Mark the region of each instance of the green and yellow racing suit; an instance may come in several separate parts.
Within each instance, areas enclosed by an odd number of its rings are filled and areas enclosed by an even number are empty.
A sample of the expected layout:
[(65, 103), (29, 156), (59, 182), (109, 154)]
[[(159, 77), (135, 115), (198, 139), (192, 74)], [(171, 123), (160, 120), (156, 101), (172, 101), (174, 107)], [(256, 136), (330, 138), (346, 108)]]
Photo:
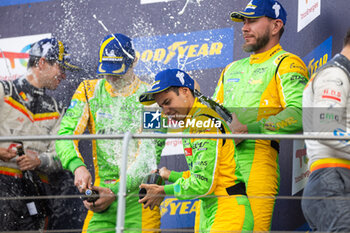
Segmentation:
[[(217, 101), (236, 114), (241, 123), (247, 125), (248, 133), (279, 134), (294, 133), (302, 130), (302, 94), (308, 79), (308, 73), (305, 65), (299, 57), (287, 52), (278, 44), (269, 50), (231, 63), (223, 71), (213, 97)], [(269, 231), (274, 207), (274, 196), (278, 194), (279, 186), (279, 171), (278, 158), (279, 142), (267, 140), (245, 140), (236, 146), (237, 150), (237, 157), (243, 175), (247, 183), (247, 191), (254, 216), (254, 231)], [(272, 198), (261, 198), (261, 196), (272, 196)]]
[[(90, 134), (113, 134), (124, 133), (128, 131), (132, 133), (139, 133), (142, 128), (142, 115), (144, 110), (144, 106), (138, 102), (139, 95), (147, 90), (148, 85), (136, 78), (131, 85), (123, 89), (123, 93), (114, 91), (111, 85), (105, 79), (87, 80), (82, 82), (73, 96), (70, 106), (62, 120), (59, 135), (73, 135), (82, 134), (88, 126)], [(143, 178), (154, 168), (161, 158), (156, 158), (156, 153), (153, 141), (149, 140), (131, 140), (129, 146), (127, 177), (127, 189), (125, 223), (125, 232), (139, 232), (143, 229), (153, 229), (160, 228), (160, 217), (159, 208), (152, 211), (149, 209), (144, 209), (138, 202), (138, 190)], [(109, 187), (115, 195), (118, 193), (119, 185), (119, 175), (122, 152), (122, 140), (92, 140), (92, 152), (95, 175), (94, 186)], [(106, 211), (100, 213), (96, 213), (89, 211), (84, 224), (83, 230), (95, 230), (99, 229), (105, 232), (115, 232), (116, 220), (117, 201), (114, 201)], [(78, 148), (78, 141), (66, 140), (58, 140), (56, 143), (56, 149), (63, 167), (74, 173), (75, 169), (81, 166), (85, 166), (83, 158)]]
[[(201, 207), (197, 209), (196, 214), (195, 228), (196, 232), (210, 232), (223, 231), (227, 232), (242, 231), (251, 231), (253, 228), (253, 217), (248, 199), (246, 195), (245, 185), (238, 165), (235, 160), (235, 148), (233, 139), (183, 138), (183, 146), (189, 171), (181, 172), (170, 171), (169, 181), (175, 184), (165, 185), (164, 190), (167, 195), (172, 195), (181, 200), (186, 199), (199, 198)], [(196, 98), (193, 106), (184, 122), (184, 133), (201, 134), (221, 134), (230, 133), (229, 129), (225, 122), (216, 112), (202, 104)]]

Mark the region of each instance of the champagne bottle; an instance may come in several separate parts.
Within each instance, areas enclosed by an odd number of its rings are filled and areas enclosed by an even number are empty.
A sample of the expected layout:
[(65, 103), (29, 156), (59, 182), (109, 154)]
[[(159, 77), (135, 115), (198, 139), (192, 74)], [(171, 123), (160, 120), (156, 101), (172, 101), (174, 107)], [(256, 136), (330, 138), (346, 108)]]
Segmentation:
[[(151, 184), (164, 185), (165, 183), (163, 179), (159, 174), (158, 169), (157, 172), (149, 174), (144, 178), (142, 183), (145, 184)], [(147, 190), (144, 188), (143, 188), (139, 190), (139, 199), (142, 199), (147, 194)]]
[(94, 202), (98, 200), (99, 198), (99, 192), (96, 190), (91, 189), (87, 189), (85, 192), (85, 197), (84, 195), (83, 200), (85, 200), (89, 202)]
[[(25, 170), (27, 171), (22, 171), (23, 176), (22, 179), (22, 187), (23, 195), (28, 197), (29, 196), (40, 196), (40, 193), (39, 188), (34, 179), (34, 175), (31, 171)], [(32, 218), (35, 219), (38, 224), (38, 229), (42, 227), (43, 221), (45, 214), (42, 209), (40, 205), (40, 201), (37, 199), (25, 199), (26, 205), (29, 213)], [(20, 144), (17, 148), (17, 155), (22, 157), (25, 153), (23, 147), (23, 145), (20, 141), (19, 145)]]
[(216, 102), (210, 98), (205, 96), (197, 90), (195, 88), (194, 93), (196, 98), (197, 97), (200, 102), (205, 105), (212, 109), (220, 115), (227, 123), (231, 123), (232, 122), (232, 118), (231, 114), (228, 110), (227, 108)]

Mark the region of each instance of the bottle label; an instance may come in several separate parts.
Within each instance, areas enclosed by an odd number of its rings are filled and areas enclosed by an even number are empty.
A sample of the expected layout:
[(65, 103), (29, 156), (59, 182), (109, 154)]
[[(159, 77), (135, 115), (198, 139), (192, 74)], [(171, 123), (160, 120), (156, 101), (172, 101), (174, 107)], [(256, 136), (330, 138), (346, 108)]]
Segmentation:
[(36, 206), (34, 202), (30, 202), (26, 204), (30, 215), (33, 216), (33, 215), (37, 215), (38, 213)]

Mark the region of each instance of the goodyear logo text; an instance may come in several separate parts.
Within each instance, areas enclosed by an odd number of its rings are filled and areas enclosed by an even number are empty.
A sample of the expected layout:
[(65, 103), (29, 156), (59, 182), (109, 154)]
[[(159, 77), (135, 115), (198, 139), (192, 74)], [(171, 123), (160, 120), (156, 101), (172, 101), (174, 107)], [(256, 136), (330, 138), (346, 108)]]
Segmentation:
[(303, 59), (308, 68), (309, 73), (309, 77), (325, 64), (326, 64), (329, 59), (332, 55), (332, 36), (330, 36), (330, 37), (312, 51), (306, 56)]
[(209, 30), (162, 36), (136, 38), (133, 40), (140, 61), (134, 72), (138, 74), (143, 74), (151, 72), (155, 74), (159, 71), (168, 68), (172, 68), (176, 67), (181, 69), (190, 70), (207, 69), (212, 68), (223, 67), (233, 60), (233, 45), (234, 33), (233, 28), (226, 28), (222, 29)]
[(171, 229), (182, 228), (193, 227), (194, 223), (196, 209), (199, 208), (199, 200), (188, 200), (180, 201), (175, 198), (165, 198), (160, 207), (161, 219), (162, 219), (161, 224), (161, 229)]

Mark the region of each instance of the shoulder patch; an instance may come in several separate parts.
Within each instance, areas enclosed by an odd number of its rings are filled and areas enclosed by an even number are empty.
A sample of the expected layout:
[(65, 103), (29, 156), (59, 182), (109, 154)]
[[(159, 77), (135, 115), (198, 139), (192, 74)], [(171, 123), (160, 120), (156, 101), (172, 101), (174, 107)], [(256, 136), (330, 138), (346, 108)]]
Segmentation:
[[(211, 133), (218, 133), (217, 131), (218, 129), (221, 133), (222, 134), (226, 134), (225, 126), (224, 125), (222, 121), (213, 116), (207, 114), (203, 114), (199, 116), (203, 116), (205, 117), (214, 124), (214, 127), (211, 127)], [(221, 145), (225, 145), (226, 141), (226, 139), (223, 139), (223, 144)]]
[(84, 97), (87, 98), (91, 99), (93, 97), (95, 90), (95, 89), (98, 85), (98, 81), (100, 81), (99, 79), (96, 79), (92, 80), (84, 80), (82, 83), (82, 87), (85, 89), (80, 91), (84, 91), (82, 92), (85, 93)]
[(291, 53), (287, 53), (289, 52), (281, 54), (280, 55), (276, 57), (274, 61), (274, 65), (276, 65), (277, 66), (283, 59), (284, 58), (290, 55), (291, 55)]
[(298, 57), (294, 55), (292, 56), (290, 56), (285, 59), (284, 60), (280, 65), (279, 70), (279, 75), (282, 75), (286, 73), (297, 73), (303, 76), (308, 79), (308, 72), (306, 67), (303, 61)]

